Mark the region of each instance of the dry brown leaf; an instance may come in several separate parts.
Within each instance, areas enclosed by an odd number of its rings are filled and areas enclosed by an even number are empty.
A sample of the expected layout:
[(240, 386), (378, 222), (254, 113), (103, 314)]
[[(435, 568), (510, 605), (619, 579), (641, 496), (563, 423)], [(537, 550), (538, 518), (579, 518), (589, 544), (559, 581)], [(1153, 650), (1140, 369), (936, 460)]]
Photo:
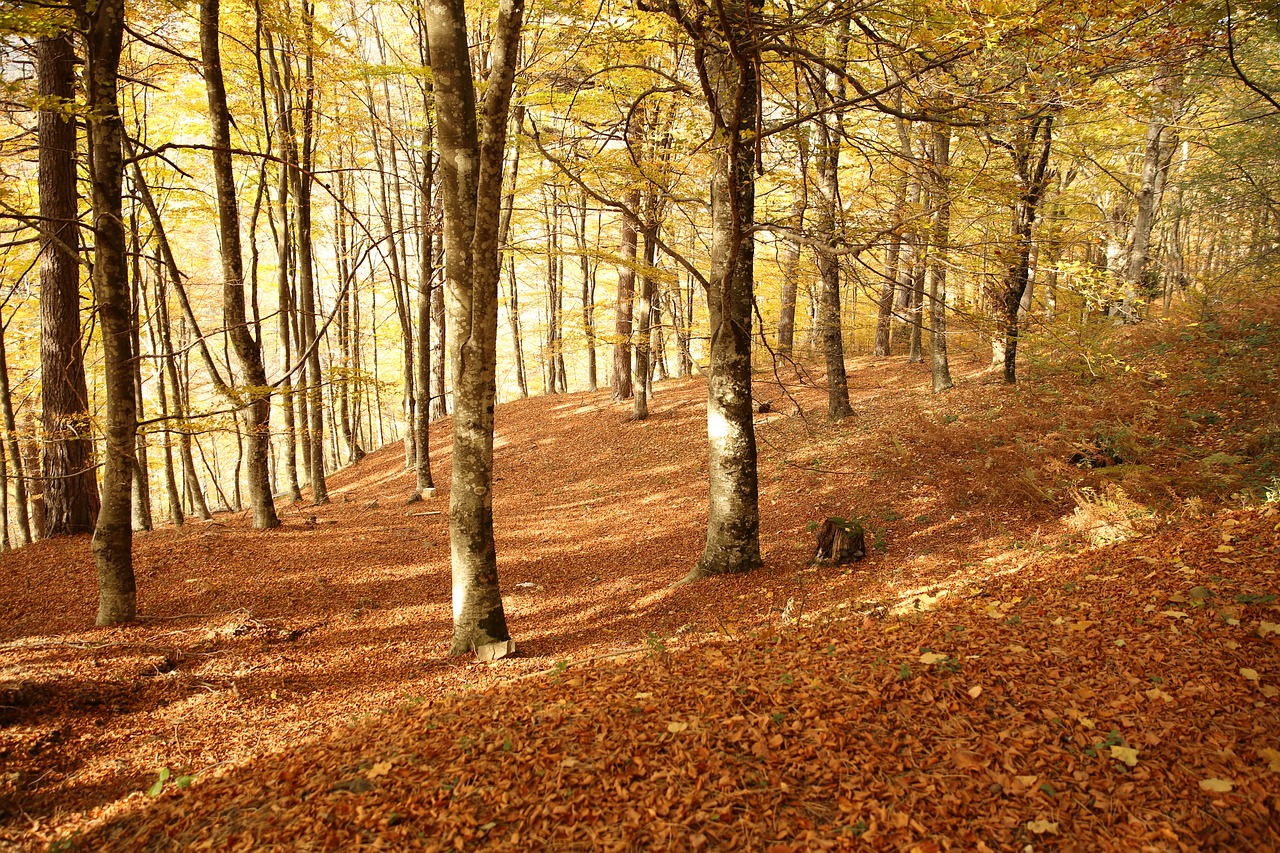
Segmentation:
[(1199, 780), (1198, 785), (1202, 790), (1218, 793), (1223, 793), (1230, 792), (1234, 787), (1231, 781), (1218, 778), (1208, 778)]

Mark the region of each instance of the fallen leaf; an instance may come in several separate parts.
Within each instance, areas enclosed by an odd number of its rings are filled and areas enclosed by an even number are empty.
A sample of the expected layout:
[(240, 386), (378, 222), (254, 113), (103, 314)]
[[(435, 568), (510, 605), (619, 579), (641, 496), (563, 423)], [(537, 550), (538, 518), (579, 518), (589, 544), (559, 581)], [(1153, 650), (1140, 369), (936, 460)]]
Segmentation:
[(990, 762), (979, 753), (966, 750), (958, 750), (952, 754), (952, 761), (961, 769), (981, 768), (986, 766)]
[(977, 698), (982, 692), (983, 688), (979, 685), (974, 685), (968, 689), (967, 694), (972, 698)]
[(675, 734), (683, 732), (688, 729), (689, 724), (686, 722), (681, 722), (673, 721), (668, 723), (667, 730), (670, 733)]
[(1239, 671), (1240, 675), (1247, 680), (1252, 681), (1259, 681), (1260, 677), (1256, 670), (1242, 666)]
[(1258, 635), (1264, 637), (1270, 634), (1276, 634), (1280, 635), (1280, 624), (1276, 623), (1272, 623), (1265, 621), (1261, 621), (1258, 630)]
[(1211, 792), (1224, 793), (1233, 790), (1233, 783), (1227, 780), (1216, 778), (1209, 778), (1198, 781), (1199, 787), (1203, 790)]
[(1058, 823), (1046, 820), (1036, 820), (1030, 821), (1025, 825), (1028, 831), (1035, 834), (1058, 834)]
[(1136, 766), (1138, 762), (1138, 750), (1134, 748), (1122, 746), (1110, 746), (1110, 756), (1130, 767)]
[(926, 665), (932, 665), (947, 659), (947, 655), (929, 652), (921, 655), (919, 660)]
[(1260, 687), (1260, 691), (1266, 698), (1275, 698), (1280, 695), (1280, 688), (1270, 685), (1265, 685)]
[(1269, 769), (1273, 772), (1280, 773), (1280, 751), (1270, 748), (1264, 748), (1259, 751), (1260, 757), (1267, 761)]
[(388, 775), (392, 767), (392, 761), (376, 762), (365, 774), (368, 779), (375, 779), (379, 777)]
[(652, 698), (652, 692), (637, 692), (634, 697), (635, 699), (640, 700), (648, 699)]

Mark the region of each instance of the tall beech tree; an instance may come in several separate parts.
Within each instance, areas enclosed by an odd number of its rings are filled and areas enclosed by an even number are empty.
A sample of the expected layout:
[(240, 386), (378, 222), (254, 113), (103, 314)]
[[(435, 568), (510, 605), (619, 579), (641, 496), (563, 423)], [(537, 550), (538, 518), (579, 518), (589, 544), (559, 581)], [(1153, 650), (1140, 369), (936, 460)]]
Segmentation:
[(663, 7), (694, 41), (694, 59), (711, 119), (715, 164), (711, 182), (711, 273), (706, 284), (711, 336), (708, 387), (709, 519), (705, 551), (685, 581), (760, 567), (757, 455), (753, 418), (751, 365), (754, 258), (755, 171), (760, 142), (757, 126), (760, 93), (758, 73), (760, 50), (761, 0), (728, 0), (711, 8), (695, 3), (682, 7), (673, 1)]
[(132, 487), (137, 425), (131, 302), (122, 200), (124, 166), (123, 149), (124, 132), (118, 105), (118, 74), (124, 28), (124, 0), (99, 0), (82, 11), (86, 24), (86, 71), (92, 224), (94, 241), (92, 283), (101, 330), (106, 408), (104, 423), (106, 453), (102, 484), (102, 500), (91, 544), (99, 579), (98, 625), (111, 625), (136, 619), (136, 591), (132, 560)]
[(40, 281), (43, 465), (46, 536), (91, 532), (100, 504), (93, 463), (93, 437), (91, 433), (80, 320), (76, 168), (77, 135), (74, 113), (74, 54), (71, 36), (65, 33), (39, 38), (36, 43), (36, 71), (41, 107), (37, 119), (38, 149), (38, 186), (41, 230)]
[(478, 113), (467, 41), (467, 27), (463, 0), (425, 0), (425, 17), (436, 97), (447, 297), (452, 330), (450, 362), (455, 401), (450, 505), (453, 617), (452, 654), (473, 651), (482, 660), (498, 659), (516, 648), (508, 631), (500, 591), (493, 531), (493, 448), (501, 214), (505, 143), (524, 6), (523, 0), (501, 3), (488, 47), (489, 79)]
[(268, 453), (270, 437), (270, 387), (267, 383), (260, 344), (246, 315), (245, 283), (240, 235), (240, 226), (231, 152), (230, 119), (223, 76), (219, 40), (219, 0), (203, 0), (200, 15), (200, 43), (209, 109), (223, 279), (223, 313), (225, 325), (240, 367), (244, 386), (240, 396), (246, 401), (247, 482), (254, 528), (267, 529), (280, 525), (274, 506), (268, 468)]

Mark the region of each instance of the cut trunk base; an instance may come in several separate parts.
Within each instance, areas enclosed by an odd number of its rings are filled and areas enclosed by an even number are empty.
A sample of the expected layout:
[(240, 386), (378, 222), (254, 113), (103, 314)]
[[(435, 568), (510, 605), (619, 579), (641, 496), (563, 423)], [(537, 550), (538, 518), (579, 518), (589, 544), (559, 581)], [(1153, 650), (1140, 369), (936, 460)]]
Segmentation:
[(855, 521), (832, 517), (828, 517), (816, 531), (817, 546), (812, 562), (817, 565), (828, 566), (847, 565), (865, 557), (865, 534), (862, 526)]

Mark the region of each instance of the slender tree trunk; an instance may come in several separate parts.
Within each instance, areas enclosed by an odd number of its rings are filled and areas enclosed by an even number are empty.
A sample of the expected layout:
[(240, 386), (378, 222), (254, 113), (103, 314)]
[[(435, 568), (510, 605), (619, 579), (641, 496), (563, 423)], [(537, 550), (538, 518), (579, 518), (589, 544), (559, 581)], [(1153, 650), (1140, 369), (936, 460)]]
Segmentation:
[(55, 536), (93, 531), (99, 509), (80, 323), (76, 167), (76, 127), (74, 117), (74, 53), (70, 35), (38, 38), (36, 66), (40, 99), (49, 107), (38, 112), (39, 199), (41, 224), (40, 281), (43, 464), (46, 535)]
[(1173, 149), (1177, 147), (1177, 130), (1170, 127), (1181, 107), (1181, 99), (1177, 93), (1181, 86), (1182, 70), (1167, 63), (1161, 63), (1157, 68), (1152, 86), (1153, 113), (1147, 124), (1145, 149), (1136, 197), (1136, 209), (1122, 258), (1120, 271), (1125, 290), (1124, 298), (1119, 308), (1119, 318), (1126, 322), (1133, 322), (1139, 319), (1155, 217)]
[[(617, 286), (615, 304), (615, 330), (611, 387), (611, 397), (615, 400), (624, 400), (632, 397), (631, 348), (633, 320), (633, 305), (635, 286), (639, 222), (629, 213), (624, 213), (621, 220), (621, 234), (620, 263), (617, 274)], [(629, 211), (638, 210), (640, 203), (640, 190), (632, 190), (627, 194), (626, 205)]]
[(24, 416), (23, 432), (24, 438), (21, 444), (24, 463), (23, 467), (29, 476), (29, 503), (32, 538), (37, 541), (46, 537), (45, 499), (43, 489), (44, 480), (36, 472), (40, 472), (40, 448), (39, 431), (34, 414), (29, 411)]
[(586, 236), (587, 210), (587, 198), (585, 192), (581, 196), (579, 209), (575, 218), (581, 280), (583, 326), (586, 343), (588, 390), (593, 392), (598, 390), (598, 375), (594, 318), (595, 266), (589, 257)]
[(247, 421), (247, 479), (254, 529), (270, 529), (280, 525), (275, 509), (268, 471), (268, 453), (270, 437), (270, 387), (267, 383), (260, 345), (247, 318), (240, 227), (231, 153), (230, 120), (220, 58), (219, 29), (220, 0), (203, 0), (201, 7), (201, 49), (212, 130), (212, 152), (217, 200), (223, 283), (223, 316), (244, 383), (242, 398), (248, 402), (243, 411)]
[(782, 357), (791, 356), (794, 346), (797, 287), (801, 256), (801, 236), (804, 230), (804, 219), (808, 203), (808, 184), (807, 179), (809, 155), (809, 140), (807, 127), (801, 125), (796, 131), (798, 161), (795, 168), (799, 179), (793, 193), (789, 225), (797, 234), (788, 240), (783, 270), (783, 281), (777, 339), (777, 354)]
[[(18, 441), (9, 378), (4, 337), (4, 322), (0, 317), (0, 409), (3, 415), (4, 446), (0, 450), (0, 460), (7, 456), (6, 480), (10, 474), (14, 482), (14, 507), (5, 520), (5, 533), (7, 538), (10, 521), (15, 526), (16, 545), (20, 547), (30, 544), (32, 539), (28, 510), (28, 499), (22, 458)], [(3, 487), (7, 493), (8, 485), (5, 481)]]
[[(142, 275), (142, 256), (136, 213), (131, 209), (130, 222), (131, 313), (133, 318), (132, 329), (132, 349), (136, 356), (133, 362), (136, 413), (139, 420), (145, 419), (141, 347), (141, 319), (143, 312), (145, 285)], [(153, 526), (150, 488), (147, 432), (140, 428), (136, 431), (132, 525), (135, 531), (150, 531)]]
[(1003, 376), (1005, 383), (1016, 383), (1016, 362), (1019, 334), (1018, 316), (1022, 298), (1028, 285), (1033, 231), (1041, 201), (1047, 185), (1054, 115), (1050, 113), (1031, 120), (1019, 129), (1013, 141), (1002, 145), (1010, 152), (1022, 191), (1014, 202), (1009, 261), (1006, 267), (1003, 294), (1004, 355), (1003, 362)]
[(94, 248), (92, 283), (101, 328), (106, 406), (104, 426), (106, 455), (102, 486), (102, 500), (92, 540), (92, 550), (98, 570), (99, 606), (96, 622), (100, 626), (132, 621), (136, 618), (136, 592), (131, 549), (132, 541), (131, 496), (137, 422), (134, 382), (131, 315), (122, 204), (123, 160), (123, 128), (118, 109), (117, 78), (124, 26), (124, 0), (100, 0), (88, 17), (86, 79), (88, 94)]
[[(445, 287), (440, 284), (433, 288), (431, 309), (433, 342), (432, 367), (431, 414), (432, 421), (446, 417), (449, 413), (446, 384), (446, 350), (448, 317), (445, 306)], [(515, 293), (516, 284), (514, 276), (511, 281), (513, 297)], [(521, 363), (521, 375), (525, 374)]]
[(660, 225), (656, 221), (645, 222), (643, 229), (643, 271), (639, 278), (640, 286), (635, 303), (635, 367), (633, 377), (633, 408), (632, 419), (638, 421), (648, 419), (648, 401), (651, 396), (651, 343), (653, 294), (654, 290), (653, 269), (656, 258), (656, 244)]
[(932, 156), (933, 174), (933, 203), (934, 207), (929, 268), (929, 285), (931, 312), (931, 375), (934, 394), (950, 389), (954, 384), (950, 373), (947, 348), (946, 313), (946, 266), (948, 262), (950, 209), (949, 187), (950, 127), (936, 125), (933, 132)]
[(431, 342), (430, 297), (435, 278), (435, 261), (431, 228), (434, 175), (432, 125), (428, 120), (423, 127), (420, 149), (422, 162), (419, 192), (419, 214), (417, 226), (419, 234), (419, 282), (416, 300), (417, 345), (415, 355), (416, 424), (418, 451), (416, 469), (416, 486), (419, 493), (427, 493), (435, 488), (432, 476), (429, 450)]
[(501, 4), (491, 40), (491, 71), (478, 122), (462, 0), (426, 0), (425, 13), (437, 102), (440, 161), (443, 195), (445, 268), (453, 336), (451, 365), (455, 402), (450, 509), (454, 629), (451, 653), (475, 652), (481, 659), (497, 659), (515, 650), (506, 623), (500, 591), (493, 534), (492, 484), (493, 412), (496, 389), (497, 292), (500, 275), (500, 229), (504, 148), (524, 0)]

